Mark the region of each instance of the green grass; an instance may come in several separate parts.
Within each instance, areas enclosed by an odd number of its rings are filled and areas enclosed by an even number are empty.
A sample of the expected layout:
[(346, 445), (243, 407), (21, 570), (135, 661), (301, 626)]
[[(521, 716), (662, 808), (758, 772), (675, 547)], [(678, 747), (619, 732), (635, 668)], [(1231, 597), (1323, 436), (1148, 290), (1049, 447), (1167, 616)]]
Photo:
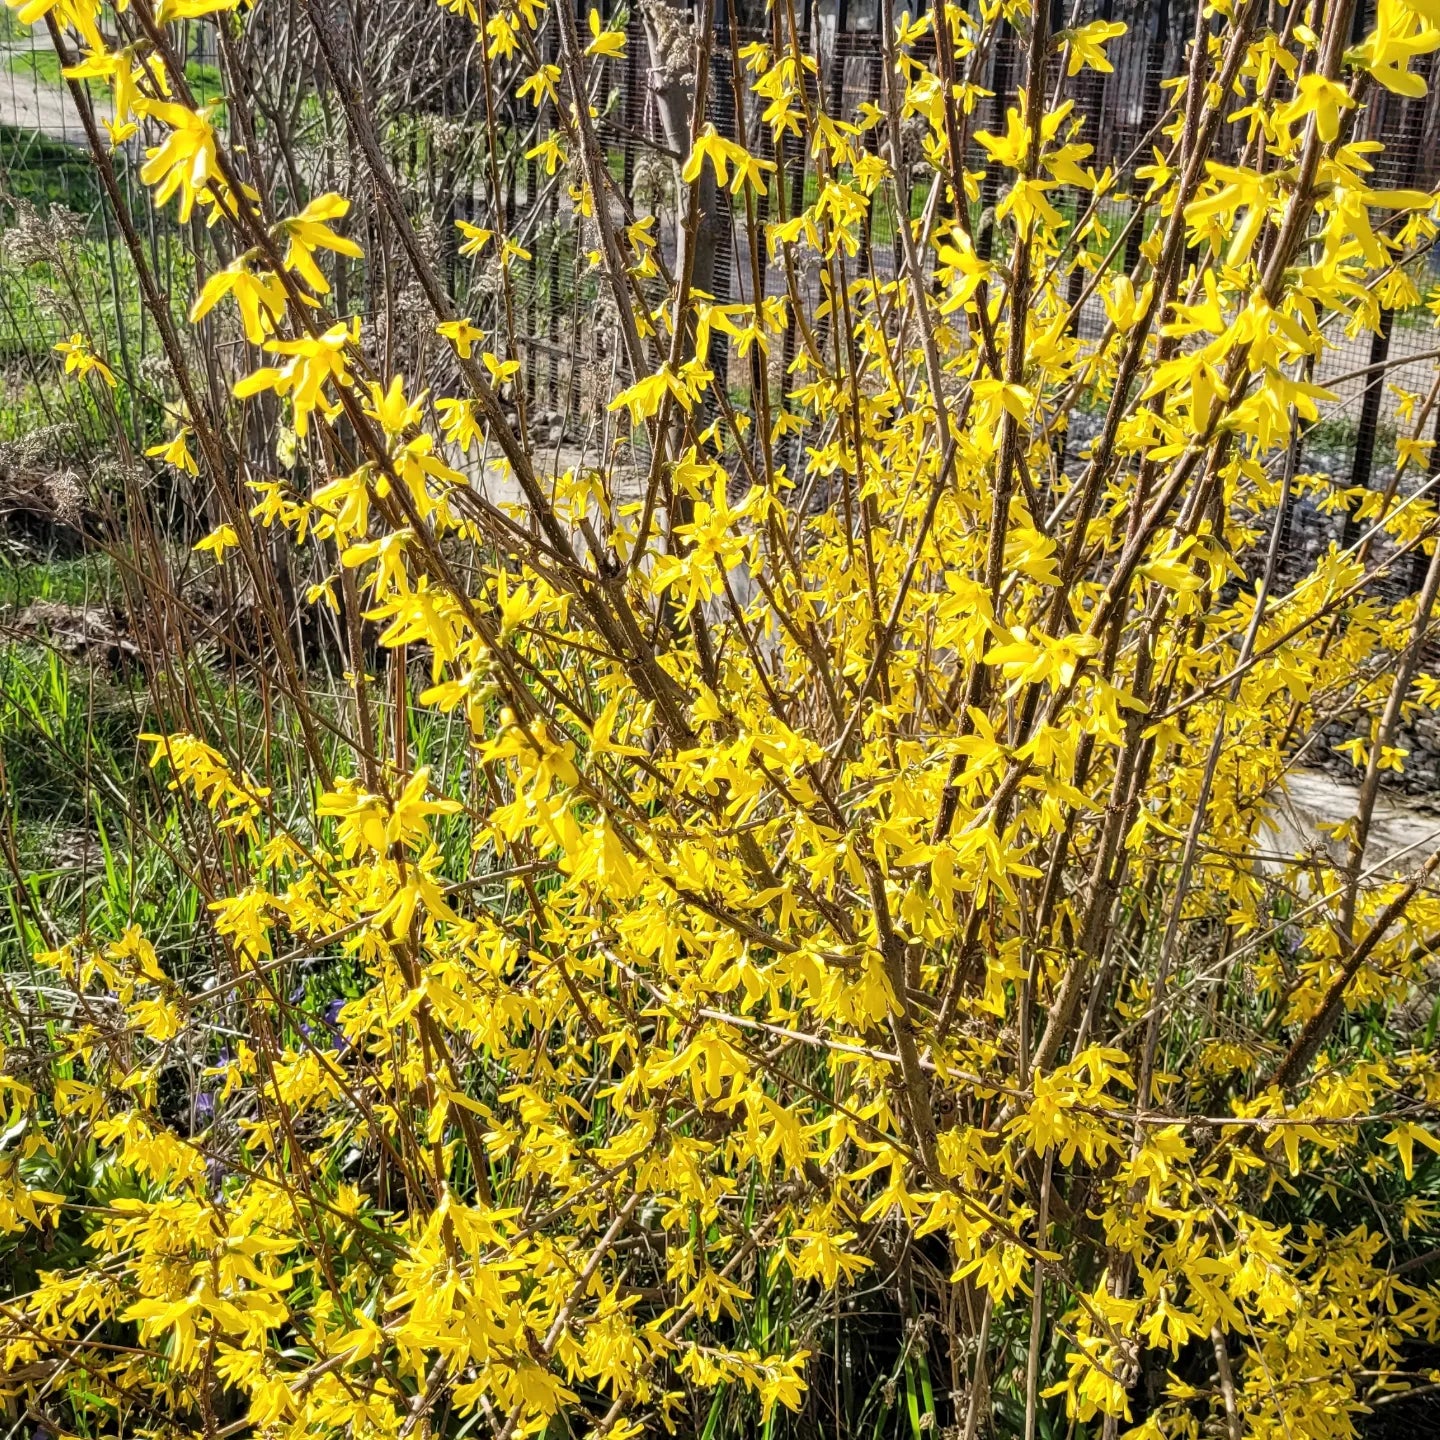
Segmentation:
[[(57, 205), (89, 215), (86, 225), (57, 224), (15, 255), (0, 255), (0, 440), (19, 438), (36, 429), (63, 424), (73, 433), (75, 450), (102, 449), (113, 443), (116, 410), (133, 443), (149, 443), (174, 430), (154, 389), (139, 382), (138, 361), (155, 347), (155, 329), (143, 311), (138, 287), (115, 232), (105, 233), (96, 209), (85, 203), (93, 191), (76, 198), (75, 188), (95, 180), (83, 155), (33, 134), (21, 168), (10, 170), (11, 188), (39, 212), (39, 225), (48, 226)], [(115, 391), (101, 393), (97, 385), (63, 377), (54, 345), (77, 330), (86, 334), (121, 382)], [(192, 259), (176, 240), (172, 224), (161, 216), (157, 246), (160, 277), (180, 306), (191, 292)], [(19, 205), (9, 215), (0, 203), (0, 225), (8, 225), (28, 213)], [(80, 166), (66, 183), (57, 168), (68, 162)], [(41, 162), (52, 156), (56, 168), (46, 171)], [(0, 165), (5, 161), (4, 137), (0, 134)]]
[(0, 644), (0, 754), (4, 760), (3, 817), (10, 863), (0, 865), (0, 969), (14, 985), (35, 974), (32, 957), (50, 948), (55, 939), (86, 933), (115, 936), (134, 923), (160, 938), (170, 956), (187, 960), (206, 950), (199, 893), (184, 873), (186, 850), (175, 815), (159, 818), (138, 734), (153, 725), (140, 682), (110, 673), (92, 661), (72, 661), (39, 643)]
[[(28, 969), (30, 955), (50, 948), (36, 917), (55, 935), (115, 935), (135, 923), (158, 938), (175, 973), (214, 964), (199, 891), (191, 874), (192, 849), (177, 809), (162, 804), (165, 771), (153, 778), (141, 733), (185, 730), (187, 723), (148, 692), (143, 669), (103, 643), (68, 654), (45, 633), (17, 634), (15, 619), (29, 602), (45, 600), (108, 610), (120, 591), (116, 569), (103, 555), (0, 567), (0, 835), (8, 844), (0, 860), (0, 974), (17, 975)], [(290, 793), (302, 793), (313, 781), (286, 725), (273, 727), (258, 689), (246, 676), (226, 675), (205, 647), (195, 649), (181, 665), (215, 728), (206, 735), (252, 772)]]
[(16, 565), (0, 564), (0, 610), (20, 610), (35, 599), (75, 605), (107, 605), (119, 596), (112, 564), (106, 555), (92, 554), (83, 556), (30, 561)]
[(128, 677), (108, 674), (99, 655), (68, 656), (40, 635), (15, 636), (14, 622), (34, 600), (107, 611), (116, 591), (112, 565), (102, 554), (48, 559), (0, 566), (0, 757), (13, 815), (23, 823), (74, 824), (86, 814), (87, 792), (102, 776), (125, 788), (132, 782), (141, 711), (137, 687)]
[(59, 85), (62, 80), (60, 61), (52, 49), (37, 46), (31, 50), (12, 53), (9, 59), (9, 68), (15, 75), (32, 75), (46, 83)]
[[(30, 50), (13, 53), (9, 58), (9, 68), (13, 74), (33, 76), (43, 83), (59, 86), (64, 81), (59, 60), (54, 51), (41, 45)], [(221, 78), (217, 66), (191, 61), (185, 64), (185, 77), (197, 101), (203, 105), (223, 97)]]
[(197, 101), (203, 105), (223, 98), (223, 88), (220, 74), (217, 67), (192, 61), (186, 64), (185, 71), (186, 79)]
[[(0, 124), (0, 173), (12, 194), (43, 209), (59, 204), (83, 214), (91, 212), (99, 201), (99, 186), (89, 157), (83, 150), (46, 136), (36, 131)], [(7, 207), (0, 205), (0, 222), (11, 223)]]

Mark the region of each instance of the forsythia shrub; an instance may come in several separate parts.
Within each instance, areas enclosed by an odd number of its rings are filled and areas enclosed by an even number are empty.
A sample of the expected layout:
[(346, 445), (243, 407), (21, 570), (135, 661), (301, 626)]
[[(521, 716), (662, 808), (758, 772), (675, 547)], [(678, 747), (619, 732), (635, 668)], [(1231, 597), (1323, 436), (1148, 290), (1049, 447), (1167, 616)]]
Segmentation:
[[(308, 792), (251, 771), (217, 715), (146, 737), (147, 755), (183, 822), (212, 969), (175, 972), (166, 933), (38, 934), (34, 988), (8, 1008), (0, 1196), (9, 1286), (0, 1309), (0, 1392), (14, 1425), (82, 1435), (324, 1436), (832, 1433), (855, 1360), (838, 1338), (874, 1293), (899, 1290), (911, 1314), (890, 1385), (866, 1414), (885, 1434), (1349, 1437), (1378, 1403), (1433, 1384), (1440, 1332), (1433, 1029), (1403, 1021), (1434, 988), (1435, 854), (1376, 864), (1367, 846), (1382, 771), (1401, 766), (1400, 723), (1440, 695), (1421, 667), (1440, 571), (1399, 601), (1367, 587), (1435, 550), (1419, 422), (1400, 437), (1406, 485), (1350, 496), (1357, 535), (1287, 589), (1275, 563), (1291, 505), (1332, 485), (1298, 468), (1300, 434), (1336, 397), (1313, 378), (1328, 347), (1418, 298), (1409, 264), (1436, 236), (1432, 194), (1373, 187), (1374, 148), (1352, 137), (1372, 94), (1424, 92), (1411, 62), (1440, 46), (1434, 0), (1386, 0), (1357, 44), (1350, 0), (1214, 0), (1197, 12), (1131, 209), (1140, 258), (1127, 276), (1071, 89), (1123, 27), (1052, 28), (1050, 0), (881, 15), (884, 85), (853, 122), (838, 117), (787, 5), (734, 65), (753, 122), (722, 136), (697, 102), (676, 171), (677, 245), (625, 209), (596, 126), (604, 65), (625, 62), (624, 25), (529, 0), (447, 4), (539, 115), (534, 158), (567, 192), (617, 357), (602, 448), (552, 473), (525, 423), (514, 334), (458, 313), (410, 219), (327, 0), (300, 0), (328, 90), (457, 380), (443, 396), (393, 369), (366, 320), (338, 310), (326, 266), (363, 257), (340, 193), (266, 188), (242, 144), (245, 96), (198, 107), (185, 77), (181, 28), (203, 16), (233, 37), (265, 11), (224, 0), (6, 0), (54, 40), (184, 403), (154, 457), (213, 486), (223, 519), (200, 548), (265, 594), (277, 538), (322, 561), (307, 603), (342, 612), (350, 671), (328, 710), (277, 659), (272, 700), (312, 765)], [(247, 369), (217, 405), (170, 315), (109, 156), (139, 126), (152, 204), (221, 238), (191, 297), (196, 323), (234, 315)], [(1333, 715), (1360, 710), (1357, 811), (1332, 844), (1271, 858), (1267, 810)], [(732, 303), (694, 281), (702, 219), (727, 191), (758, 282)], [(229, 427), (259, 404), (285, 416), (306, 464), (295, 484), (254, 468)], [(1004, 26), (1019, 36), (1024, 81), (998, 132), (975, 119), (981, 60)], [(461, 222), (460, 243), (507, 273), (530, 257), (514, 235)], [(758, 361), (759, 385), (737, 400), (710, 364), (718, 334)], [(992, 248), (971, 227), (983, 177), (962, 167), (973, 136), (998, 183)], [(79, 334), (64, 347), (72, 385), (114, 387), (115, 369)], [(463, 766), (427, 765), (414, 736), (434, 718), (466, 738)], [(1078, 339), (1075, 315), (1094, 296), (1107, 317), (1098, 340)], [(100, 129), (80, 82), (110, 86), (114, 116)], [(1246, 126), (1238, 164), (1215, 160), (1218, 133)], [(487, 499), (476, 469), (515, 487), (519, 506)], [(1084, 404), (1099, 428), (1067, 446), (1067, 420)], [(791, 212), (797, 144), (815, 183)], [(893, 216), (893, 271), (872, 263)]]

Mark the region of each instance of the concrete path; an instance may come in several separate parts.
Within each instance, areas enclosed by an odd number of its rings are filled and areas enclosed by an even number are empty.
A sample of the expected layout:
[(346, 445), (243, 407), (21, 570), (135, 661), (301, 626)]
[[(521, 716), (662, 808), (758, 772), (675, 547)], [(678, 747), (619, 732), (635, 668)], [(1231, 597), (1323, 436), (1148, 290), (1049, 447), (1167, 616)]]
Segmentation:
[[(1345, 859), (1346, 843), (1332, 839), (1329, 829), (1355, 816), (1360, 789), (1321, 771), (1303, 770), (1292, 773), (1287, 780), (1286, 793), (1275, 800), (1269, 810), (1262, 843), (1277, 865), (1279, 856), (1296, 857), (1318, 850), (1338, 863)], [(1417, 869), (1440, 844), (1440, 809), (1435, 804), (1382, 790), (1376, 802), (1365, 858), (1366, 867), (1378, 867), (1383, 873), (1409, 873)], [(1393, 858), (1393, 867), (1384, 863)]]
[[(54, 83), (24, 66), (24, 58), (34, 51), (45, 54), (38, 42), (34, 45), (23, 39), (0, 47), (0, 124), (18, 129), (37, 131), (48, 138), (79, 146), (85, 145), (84, 130), (66, 85)], [(97, 118), (108, 118), (114, 113), (111, 104), (102, 92), (92, 89), (92, 98)]]

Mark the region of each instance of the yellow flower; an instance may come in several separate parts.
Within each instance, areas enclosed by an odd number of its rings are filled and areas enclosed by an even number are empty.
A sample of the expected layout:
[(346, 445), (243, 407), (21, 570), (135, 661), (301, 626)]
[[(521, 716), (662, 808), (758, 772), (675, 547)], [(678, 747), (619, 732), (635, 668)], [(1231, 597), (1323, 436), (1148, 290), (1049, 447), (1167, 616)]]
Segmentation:
[(169, 128), (169, 133), (161, 144), (146, 150), (146, 161), (140, 172), (141, 182), (155, 189), (154, 204), (162, 208), (177, 192), (180, 197), (178, 220), (183, 224), (189, 220), (195, 201), (214, 205), (223, 186), (217, 161), (215, 134), (207, 117), (211, 106), (197, 113), (177, 103), (157, 101), (141, 97), (135, 101), (136, 112)]
[(1338, 138), (1341, 115), (1356, 105), (1343, 84), (1313, 73), (1300, 78), (1295, 96), (1274, 111), (1274, 120), (1277, 125), (1289, 126), (1313, 114), (1319, 139), (1328, 144)]
[(49, 15), (53, 15), (60, 28), (72, 27), (80, 33), (89, 49), (97, 54), (106, 48), (99, 29), (100, 5), (97, 0), (5, 0), (7, 7), (14, 11), (19, 22), (30, 27)]
[[(753, 156), (741, 145), (720, 136), (713, 125), (706, 124), (682, 170), (682, 179), (689, 185), (699, 180), (705, 159), (710, 161), (719, 186), (728, 186), (737, 196), (746, 185), (763, 192), (769, 184), (765, 174), (776, 169), (774, 162), (759, 159)], [(731, 166), (735, 171), (734, 180), (729, 179)]]
[[(187, 439), (190, 432), (188, 427), (182, 427), (170, 441), (162, 442), (149, 448), (145, 452), (147, 456), (158, 457), (183, 472), (193, 476), (198, 474), (198, 467), (187, 445)], [(216, 558), (220, 558), (219, 551)]]
[(67, 374), (73, 373), (81, 377), (94, 372), (112, 390), (118, 383), (112, 371), (95, 353), (85, 336), (76, 331), (68, 341), (57, 342), (53, 349), (64, 357), (64, 369)]
[(122, 127), (129, 121), (140, 93), (137, 84), (145, 72), (135, 65), (136, 47), (131, 46), (112, 52), (101, 49), (92, 50), (78, 64), (63, 68), (62, 75), (68, 80), (99, 79), (111, 84), (113, 93), (113, 118), (105, 123), (112, 127)]
[(197, 552), (213, 554), (217, 563), (222, 562), (227, 551), (239, 547), (240, 542), (237, 534), (233, 527), (227, 523), (222, 524), (196, 544), (193, 548)]
[(191, 323), (198, 323), (227, 293), (234, 299), (240, 312), (243, 328), (250, 343), (259, 345), (274, 333), (275, 324), (286, 310), (286, 293), (280, 280), (273, 273), (252, 271), (247, 257), (243, 256), (228, 266), (212, 274), (205, 283), (190, 312)]
[(454, 224), (465, 238), (464, 242), (458, 248), (458, 253), (463, 256), (471, 256), (478, 255), (492, 238), (494, 232), (457, 219)]
[(213, 14), (232, 11), (238, 8), (239, 0), (161, 0), (156, 12), (156, 23), (163, 25), (183, 20), (197, 19)]
[(436, 333), (453, 344), (462, 359), (469, 360), (475, 344), (484, 340), (486, 333), (477, 327), (467, 318), (455, 321), (443, 322), (436, 326)]
[(286, 268), (296, 271), (317, 294), (329, 294), (330, 286), (315, 260), (314, 251), (321, 249), (356, 258), (363, 258), (364, 251), (356, 242), (333, 232), (327, 222), (344, 218), (349, 209), (349, 201), (337, 194), (330, 193), (315, 198), (297, 215), (281, 222), (275, 229), (289, 241), (284, 261)]
[(520, 362), (514, 359), (502, 360), (491, 352), (483, 352), (482, 360), (491, 377), (492, 384), (499, 387), (515, 376), (520, 371)]
[(526, 78), (518, 87), (516, 92), (520, 97), (528, 96), (537, 108), (547, 101), (558, 102), (557, 84), (561, 76), (560, 68), (553, 64), (546, 64)]
[(303, 439), (308, 433), (309, 416), (317, 410), (328, 419), (339, 413), (341, 402), (329, 398), (324, 391), (331, 383), (347, 387), (352, 383), (346, 356), (347, 349), (359, 341), (359, 320), (349, 325), (338, 323), (319, 336), (307, 336), (291, 341), (268, 340), (264, 348), (269, 352), (289, 358), (285, 366), (264, 367), (239, 381), (233, 389), (237, 398), (247, 398), (266, 390), (292, 398), (296, 435)]
[(598, 10), (592, 7), (589, 11), (588, 24), (592, 39), (586, 47), (585, 54), (589, 56), (610, 59), (624, 58), (626, 44), (626, 38), (623, 32), (607, 30)]
[(1113, 73), (1113, 66), (1102, 49), (1106, 43), (1126, 33), (1127, 26), (1119, 22), (1096, 20), (1069, 32), (1062, 31), (1058, 37), (1068, 45), (1069, 53), (1067, 74), (1074, 77), (1085, 65), (1101, 73)]

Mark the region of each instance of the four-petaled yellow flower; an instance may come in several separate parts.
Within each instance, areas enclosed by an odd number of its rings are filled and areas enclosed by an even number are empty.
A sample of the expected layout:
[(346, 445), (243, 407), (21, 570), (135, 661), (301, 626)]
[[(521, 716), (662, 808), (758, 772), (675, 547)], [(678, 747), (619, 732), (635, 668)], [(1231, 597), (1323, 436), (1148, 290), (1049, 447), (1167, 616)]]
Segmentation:
[(117, 380), (110, 368), (94, 351), (86, 337), (77, 331), (67, 341), (57, 342), (53, 349), (64, 357), (64, 369), (67, 374), (73, 373), (81, 377), (93, 373), (112, 389), (116, 388)]
[[(752, 156), (742, 145), (720, 136), (713, 125), (707, 123), (696, 141), (693, 149), (682, 170), (682, 179), (689, 185), (700, 179), (704, 161), (708, 158), (713, 168), (717, 182), (722, 187), (727, 185), (736, 196), (748, 185), (758, 192), (768, 188), (767, 174), (776, 170), (775, 163)], [(733, 182), (730, 178), (731, 166), (735, 172)]]
[(1114, 68), (1103, 48), (1106, 43), (1126, 33), (1127, 27), (1124, 23), (1097, 19), (1072, 31), (1062, 32), (1058, 38), (1068, 45), (1067, 75), (1074, 77), (1085, 65), (1101, 73), (1112, 73)]
[(148, 448), (145, 452), (147, 456), (157, 457), (184, 473), (194, 476), (198, 474), (198, 466), (188, 447), (187, 441), (190, 431), (188, 427), (181, 427), (172, 439)]
[(340, 412), (341, 403), (326, 396), (326, 387), (332, 383), (347, 388), (352, 382), (346, 355), (347, 349), (358, 342), (358, 320), (351, 324), (337, 323), (320, 335), (309, 335), (293, 340), (269, 340), (263, 347), (271, 353), (289, 358), (285, 366), (263, 367), (237, 383), (233, 391), (238, 398), (247, 398), (266, 390), (292, 398), (296, 434), (302, 439), (308, 434), (309, 415), (318, 410), (329, 419)]
[(613, 59), (623, 58), (626, 47), (626, 37), (623, 32), (605, 29), (605, 24), (598, 10), (592, 7), (588, 15), (588, 24), (592, 40), (586, 45), (585, 55), (595, 57)]
[(454, 345), (461, 358), (467, 360), (471, 358), (474, 345), (485, 339), (485, 332), (476, 326), (467, 318), (454, 321), (443, 322), (436, 326), (436, 333), (448, 340)]
[(181, 224), (188, 222), (196, 202), (215, 205), (225, 188), (218, 165), (216, 136), (208, 118), (212, 106), (196, 112), (178, 103), (139, 98), (135, 103), (135, 112), (166, 127), (170, 131), (160, 145), (146, 149), (146, 161), (139, 172), (142, 182), (155, 189), (154, 203), (161, 208), (175, 195), (179, 194), (178, 218)]
[(317, 294), (329, 294), (330, 286), (315, 260), (314, 253), (318, 248), (354, 258), (363, 258), (363, 250), (354, 240), (335, 234), (327, 222), (344, 218), (349, 210), (349, 201), (337, 194), (329, 193), (317, 197), (308, 203), (298, 215), (282, 221), (275, 229), (289, 241), (284, 261), (286, 268), (297, 272)]
[(207, 552), (213, 554), (217, 562), (223, 561), (225, 554), (229, 549), (238, 548), (240, 542), (236, 530), (229, 523), (223, 523), (194, 545), (194, 550), (198, 552)]

